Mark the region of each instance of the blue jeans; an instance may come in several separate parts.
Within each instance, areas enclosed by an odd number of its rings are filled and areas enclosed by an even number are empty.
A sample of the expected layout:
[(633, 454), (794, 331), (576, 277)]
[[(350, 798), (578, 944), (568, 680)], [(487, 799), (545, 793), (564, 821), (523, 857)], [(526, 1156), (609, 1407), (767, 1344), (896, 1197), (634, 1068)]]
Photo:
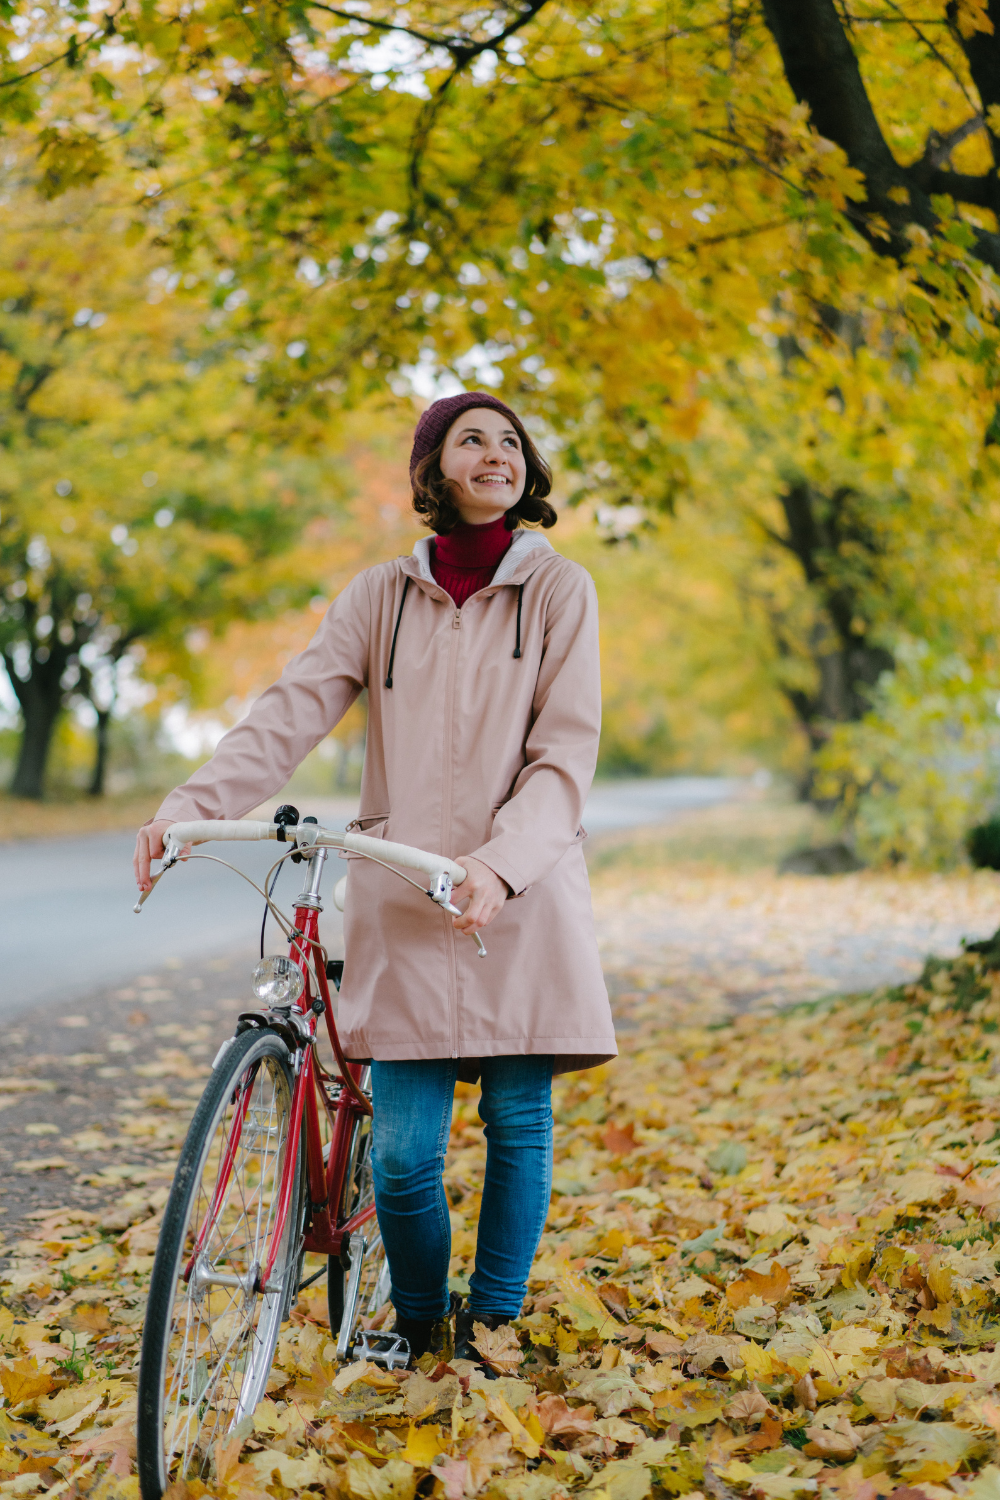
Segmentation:
[[(450, 1132), (458, 1059), (372, 1062), (372, 1157), (376, 1208), (391, 1274), (393, 1303), (398, 1314), (408, 1319), (434, 1321), (449, 1309), (448, 1273), (451, 1248), (450, 1218), (441, 1175)], [(528, 1274), (545, 1222), (550, 1199), (552, 1169), (551, 1056), (506, 1056), (482, 1059), (480, 1116), (486, 1126), (487, 1158), (474, 1271), (470, 1283), (469, 1305), (474, 1312), (517, 1316), (521, 1310)]]

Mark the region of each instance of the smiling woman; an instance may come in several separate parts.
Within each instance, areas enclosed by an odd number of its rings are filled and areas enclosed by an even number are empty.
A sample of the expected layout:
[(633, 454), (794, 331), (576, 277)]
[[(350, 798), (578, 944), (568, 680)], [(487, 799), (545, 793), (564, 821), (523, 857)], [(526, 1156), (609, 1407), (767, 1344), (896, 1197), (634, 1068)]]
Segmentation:
[[(347, 1058), (372, 1061), (372, 1161), (378, 1224), (390, 1268), (395, 1325), (414, 1357), (454, 1347), (457, 1359), (477, 1358), (476, 1323), (494, 1331), (518, 1313), (549, 1204), (552, 1147), (551, 1076), (607, 1062), (617, 1050), (595, 936), (580, 821), (596, 762), (601, 727), (597, 597), (591, 578), (521, 520), (553, 524), (549, 473), (517, 418), (498, 398), (474, 391), (433, 403), (420, 419), (411, 460), (415, 505), (439, 535), (419, 538), (411, 555), (363, 571), (338, 595), (313, 641), (222, 741), (211, 760), (170, 796), (137, 841), (136, 878), (148, 890), (150, 857), (162, 858), (162, 832), (175, 820), (240, 817), (276, 789), (367, 688), (370, 714), (357, 823), (389, 851), (396, 840), (447, 852), (465, 871), (450, 926), (430, 925), (425, 894), (399, 885), (379, 862), (351, 861), (344, 908), (346, 950), (338, 1021)], [(450, 1221), (441, 1176), (455, 1083), (480, 1078), (488, 1144), (475, 1272), (450, 1334)], [(489, 926), (485, 964), (468, 937)]]
[(436, 401), (424, 414), (417, 429), (410, 469), (414, 508), (440, 537), (446, 535), (463, 523), (482, 525), (505, 515), (507, 532), (526, 522), (551, 527), (558, 517), (546, 498), (551, 488), (551, 471), (516, 415), (494, 396), (483, 392), (472, 392)]

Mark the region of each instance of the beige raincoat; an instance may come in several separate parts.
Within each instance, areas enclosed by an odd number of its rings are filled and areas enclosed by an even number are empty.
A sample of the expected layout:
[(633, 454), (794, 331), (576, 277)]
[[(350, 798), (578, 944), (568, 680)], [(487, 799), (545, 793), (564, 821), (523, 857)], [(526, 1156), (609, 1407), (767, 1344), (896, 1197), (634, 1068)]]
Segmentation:
[[(350, 857), (345, 916), (346, 959), (338, 1021), (347, 1057), (391, 1060), (554, 1053), (556, 1071), (593, 1066), (618, 1051), (596, 944), (580, 818), (596, 764), (601, 714), (596, 594), (591, 578), (537, 533), (520, 529), (490, 583), (458, 609), (430, 573), (428, 537), (417, 542), (412, 555), (361, 572), (335, 600), (313, 640), (220, 743), (212, 759), (163, 802), (157, 818), (238, 818), (280, 789), (308, 752), (333, 729), (364, 686), (369, 690), (368, 734), (358, 824), (364, 832), (449, 855), (474, 855), (508, 883), (512, 898), (484, 932), (487, 958), (422, 893), (363, 857)], [(385, 685), (397, 622), (391, 688)]]

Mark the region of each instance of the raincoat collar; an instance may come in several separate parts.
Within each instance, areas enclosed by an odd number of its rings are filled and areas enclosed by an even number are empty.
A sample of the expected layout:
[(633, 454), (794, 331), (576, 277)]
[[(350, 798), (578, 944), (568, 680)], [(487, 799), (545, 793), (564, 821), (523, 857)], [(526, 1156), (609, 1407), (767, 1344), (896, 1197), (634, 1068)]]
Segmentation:
[[(555, 551), (548, 539), (537, 532), (519, 528), (514, 534), (511, 544), (501, 561), (487, 588), (509, 582), (519, 584), (526, 579), (542, 559), (541, 555), (531, 559), (531, 566), (521, 569), (532, 553), (544, 549), (551, 553)], [(411, 557), (403, 560), (403, 569), (408, 575), (439, 589), (430, 567), (430, 548), (433, 538), (421, 537), (414, 545)]]

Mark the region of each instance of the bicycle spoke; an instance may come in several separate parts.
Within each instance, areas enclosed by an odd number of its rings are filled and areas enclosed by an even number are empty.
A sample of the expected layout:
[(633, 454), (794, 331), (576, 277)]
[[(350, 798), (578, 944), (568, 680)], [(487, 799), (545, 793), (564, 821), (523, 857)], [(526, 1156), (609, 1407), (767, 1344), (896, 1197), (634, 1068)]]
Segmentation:
[[(270, 1363), (275, 1318), (280, 1315), (282, 1289), (263, 1295), (255, 1287), (267, 1261), (277, 1209), (278, 1189), (286, 1149), (290, 1099), (281, 1072), (266, 1059), (243, 1077), (235, 1091), (236, 1103), (227, 1102), (207, 1150), (190, 1209), (180, 1270), (190, 1267), (188, 1279), (178, 1276), (168, 1349), (165, 1386), (164, 1441), (168, 1472), (180, 1477), (205, 1472), (211, 1444), (240, 1417), (247, 1397), (260, 1392), (263, 1356)], [(205, 1281), (220, 1274), (240, 1277), (242, 1286), (222, 1286)], [(269, 1336), (261, 1338), (263, 1324)]]

